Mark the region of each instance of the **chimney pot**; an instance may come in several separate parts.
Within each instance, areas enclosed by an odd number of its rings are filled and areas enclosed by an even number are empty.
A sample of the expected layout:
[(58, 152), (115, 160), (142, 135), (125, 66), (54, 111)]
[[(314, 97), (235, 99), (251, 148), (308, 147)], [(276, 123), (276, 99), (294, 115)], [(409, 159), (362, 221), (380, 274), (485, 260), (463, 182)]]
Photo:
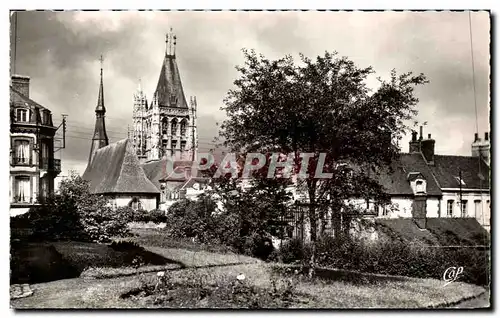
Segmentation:
[(478, 133), (475, 133), (474, 137), (474, 141), (478, 141)]
[(485, 132), (485, 141), (488, 141), (489, 133), (487, 132)]
[(420, 138), (418, 139), (422, 140), (423, 138), (423, 126), (420, 126)]
[(431, 139), (431, 134), (428, 134), (428, 139)]

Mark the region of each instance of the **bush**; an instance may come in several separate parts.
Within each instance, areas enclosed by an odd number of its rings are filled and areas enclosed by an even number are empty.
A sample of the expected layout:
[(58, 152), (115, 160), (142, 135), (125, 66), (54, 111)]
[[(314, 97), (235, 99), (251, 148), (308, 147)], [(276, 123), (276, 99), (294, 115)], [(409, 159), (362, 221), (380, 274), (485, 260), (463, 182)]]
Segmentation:
[[(461, 248), (440, 248), (417, 245), (412, 245), (402, 241), (383, 241), (367, 244), (361, 241), (349, 240), (336, 240), (330, 237), (320, 238), (316, 246), (318, 266), (381, 274), (407, 276), (412, 277), (441, 279), (446, 269), (453, 266), (464, 266), (464, 271), (458, 280), (479, 285), (488, 285), (490, 269), (488, 251), (465, 247)], [(290, 263), (295, 261), (308, 260), (310, 253), (310, 244), (303, 244), (298, 240), (291, 240), (283, 245), (279, 252), (279, 258), (285, 263)]]
[(164, 223), (168, 220), (167, 219), (165, 211), (159, 209), (155, 209), (148, 212), (147, 213), (149, 219), (148, 223), (150, 221), (154, 223)]
[(287, 263), (292, 263), (297, 261), (301, 261), (305, 259), (305, 249), (304, 245), (300, 239), (294, 239), (296, 238), (290, 240), (283, 243), (278, 253), (278, 257), (282, 262)]
[(121, 206), (123, 207), (118, 207), (115, 212), (128, 222), (131, 222), (136, 221), (137, 218), (136, 211), (134, 211), (131, 207), (127, 206)]
[(127, 225), (131, 216), (124, 210), (114, 210), (109, 207), (108, 201), (105, 197), (89, 193), (89, 184), (78, 175), (72, 175), (69, 179), (62, 181), (60, 187), (60, 194), (47, 198), (42, 205), (33, 207), (25, 214), (13, 218), (11, 224), (15, 226), (24, 226), (28, 225), (32, 232), (30, 239), (37, 240), (68, 240), (102, 242), (109, 242), (112, 237), (129, 235)]
[(274, 248), (272, 244), (272, 239), (267, 235), (255, 232), (250, 235), (245, 237), (241, 252), (247, 255), (254, 256), (264, 260), (268, 260), (270, 256), (273, 252)]

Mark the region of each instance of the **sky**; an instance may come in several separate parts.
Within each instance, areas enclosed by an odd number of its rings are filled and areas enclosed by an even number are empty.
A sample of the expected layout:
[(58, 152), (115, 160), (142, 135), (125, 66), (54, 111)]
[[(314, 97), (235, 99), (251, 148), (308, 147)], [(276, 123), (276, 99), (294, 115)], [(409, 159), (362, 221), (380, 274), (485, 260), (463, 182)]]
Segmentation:
[[(436, 154), (470, 155), (470, 147), (476, 131), (476, 104), (478, 130), (481, 138), (489, 130), (490, 18), (487, 12), (472, 12), (470, 26), (468, 12), (320, 12), (316, 11), (260, 12), (92, 12), (23, 12), (18, 14), (16, 32), (11, 23), (11, 70), (18, 74), (31, 76), (30, 97), (52, 111), (55, 125), (59, 124), (63, 114), (68, 114), (66, 148), (55, 155), (62, 160), (63, 176), (73, 169), (82, 174), (87, 164), (94, 125), (99, 82), (100, 54), (104, 59), (104, 91), (107, 131), (111, 143), (127, 137), (127, 125), (132, 123), (133, 96), (140, 82), (150, 101), (157, 83), (165, 51), (165, 35), (172, 28), (177, 37), (177, 60), (186, 97), (196, 96), (198, 103), (198, 129), (200, 152), (213, 148), (213, 138), (217, 133), (217, 122), (224, 121), (223, 100), (238, 74), (234, 66), (243, 64), (242, 48), (253, 49), (271, 59), (277, 59), (289, 54), (298, 58), (299, 52), (312, 58), (327, 51), (334, 51), (353, 60), (360, 67), (372, 66), (376, 73), (367, 83), (376, 90), (375, 75), (386, 79), (393, 68), (400, 72), (424, 73), (430, 82), (416, 90), (419, 113), (416, 120), (428, 123), (424, 128), (424, 135), (431, 134), (436, 141)], [(409, 135), (402, 141), (402, 151), (408, 151)], [(13, 46), (14, 35), (18, 35), (14, 51)]]

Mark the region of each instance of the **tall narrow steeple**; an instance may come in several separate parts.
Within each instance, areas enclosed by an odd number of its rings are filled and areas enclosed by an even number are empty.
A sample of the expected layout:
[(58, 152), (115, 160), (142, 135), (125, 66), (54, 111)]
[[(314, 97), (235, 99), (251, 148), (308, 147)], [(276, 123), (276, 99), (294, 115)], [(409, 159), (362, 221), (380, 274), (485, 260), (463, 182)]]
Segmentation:
[(105, 127), (105, 114), (106, 110), (104, 104), (103, 74), (103, 59), (101, 54), (100, 63), (101, 61), (100, 76), (100, 83), (98, 97), (97, 105), (95, 110), (96, 116), (95, 128), (94, 133), (92, 140), (90, 153), (89, 158), (89, 164), (91, 163), (98, 149), (107, 146), (109, 143)]

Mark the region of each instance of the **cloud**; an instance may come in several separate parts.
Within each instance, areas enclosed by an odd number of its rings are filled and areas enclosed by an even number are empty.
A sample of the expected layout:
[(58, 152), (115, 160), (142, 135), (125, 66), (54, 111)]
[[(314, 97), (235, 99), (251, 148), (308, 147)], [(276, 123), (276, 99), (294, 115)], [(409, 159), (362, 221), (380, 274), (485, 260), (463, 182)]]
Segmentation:
[[(186, 96), (196, 95), (198, 102), (198, 129), (201, 141), (208, 143), (217, 132), (215, 122), (223, 120), (225, 114), (219, 110), (227, 93), (238, 74), (234, 66), (243, 63), (242, 48), (254, 49), (270, 58), (280, 58), (287, 54), (297, 57), (300, 52), (310, 57), (336, 50), (342, 56), (347, 56), (361, 67), (373, 66), (378, 75), (387, 76), (393, 67), (401, 72), (412, 71), (426, 74), (431, 82), (417, 90), (420, 99), (418, 120), (430, 123), (425, 130), (436, 138), (437, 153), (469, 154), (476, 124), (472, 78), (468, 15), (461, 12), (303, 12), (298, 11), (280, 12), (76, 12), (20, 12), (17, 20), (16, 73), (32, 76), (31, 97), (53, 111), (56, 123), (60, 122), (60, 113), (68, 114), (68, 141), (62, 159), (85, 165), (90, 151), (90, 141), (93, 131), (99, 79), (99, 55), (104, 55), (104, 82), (107, 113), (106, 123), (111, 142), (127, 137), (127, 126), (131, 121), (133, 97), (139, 78), (149, 99), (155, 89), (165, 49), (165, 34), (172, 26), (177, 36), (177, 57)], [(486, 131), (489, 123), (489, 15), (477, 12), (472, 14), (473, 45), (475, 64), (475, 89), (480, 133)], [(406, 138), (401, 145), (407, 150)]]

